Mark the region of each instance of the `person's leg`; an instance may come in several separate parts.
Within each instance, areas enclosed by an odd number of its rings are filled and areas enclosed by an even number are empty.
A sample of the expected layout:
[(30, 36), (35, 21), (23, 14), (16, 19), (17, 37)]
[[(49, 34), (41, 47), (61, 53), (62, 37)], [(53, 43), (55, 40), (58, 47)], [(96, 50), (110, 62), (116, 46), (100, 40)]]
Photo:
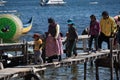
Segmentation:
[(72, 55), (72, 51), (74, 55), (77, 56), (76, 47), (76, 41), (74, 40), (70, 40), (70, 48), (69, 48), (71, 52), (71, 57)]
[(34, 51), (34, 63), (37, 64), (37, 59), (38, 61), (37, 57), (37, 53), (38, 52)]
[(59, 55), (53, 55), (52, 58), (52, 62), (55, 61), (59, 61)]
[(101, 49), (102, 47), (102, 43), (104, 40), (104, 35), (105, 34), (101, 33), (98, 38), (98, 49)]
[(73, 53), (76, 57), (77, 55), (76, 45), (76, 41), (73, 41)]
[(106, 41), (108, 49), (110, 49), (110, 39), (109, 41), (110, 37), (106, 37)]
[(98, 49), (98, 36), (95, 36), (94, 38), (95, 44), (95, 48), (97, 52)]
[(88, 45), (89, 49), (90, 52), (92, 45), (93, 37), (92, 35), (89, 39)]
[(68, 55), (69, 53), (68, 54), (69, 50), (68, 52), (69, 48), (69, 46), (70, 45), (66, 44), (66, 57), (70, 56)]
[(73, 45), (72, 47), (73, 44), (71, 40), (68, 41), (68, 46), (67, 50), (68, 54), (67, 53), (68, 57), (71, 57), (72, 53), (72, 49)]
[(38, 53), (38, 57), (40, 64), (43, 64), (42, 53), (41, 49), (39, 52), (38, 50), (39, 55)]
[(58, 60), (59, 61), (63, 60), (62, 59), (62, 57), (60, 53)]
[(42, 49), (42, 57), (44, 64), (46, 61), (45, 49)]
[(49, 63), (53, 62), (52, 57), (53, 56), (48, 57), (47, 63), (48, 62)]

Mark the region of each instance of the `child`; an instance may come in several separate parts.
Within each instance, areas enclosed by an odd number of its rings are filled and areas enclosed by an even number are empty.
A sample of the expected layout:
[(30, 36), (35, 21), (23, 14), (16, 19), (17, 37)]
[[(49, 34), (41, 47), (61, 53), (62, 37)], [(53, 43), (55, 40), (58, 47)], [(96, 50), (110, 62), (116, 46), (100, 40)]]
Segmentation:
[[(34, 40), (34, 47), (33, 45), (34, 52), (35, 64), (38, 64), (40, 61), (40, 64), (43, 64), (43, 60), (41, 56), (42, 54), (42, 39), (40, 39), (40, 35), (37, 33), (36, 32), (33, 36)], [(38, 63), (38, 61), (39, 61), (39, 62)]]

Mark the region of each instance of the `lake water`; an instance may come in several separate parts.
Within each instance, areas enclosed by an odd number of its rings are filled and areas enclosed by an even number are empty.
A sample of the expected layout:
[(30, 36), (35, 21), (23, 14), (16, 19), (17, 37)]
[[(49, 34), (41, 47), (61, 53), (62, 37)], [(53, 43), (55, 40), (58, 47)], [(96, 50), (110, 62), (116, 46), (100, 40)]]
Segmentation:
[[(96, 15), (98, 20), (100, 20), (101, 16), (101, 14), (104, 10), (108, 11), (110, 16), (114, 16), (119, 14), (120, 10), (119, 4), (120, 6), (120, 0), (82, 0), (65, 0), (66, 4), (62, 6), (40, 6), (40, 0), (5, 0), (8, 1), (4, 6), (0, 6), (0, 14), (5, 13), (14, 13), (20, 17), (23, 22), (27, 22), (29, 19), (29, 18), (33, 16), (34, 18), (33, 23), (33, 27), (31, 31), (25, 36), (21, 39), (24, 39), (28, 41), (33, 39), (32, 38), (33, 33), (37, 32), (41, 34), (42, 34), (47, 31), (48, 27), (47, 19), (50, 17), (53, 17), (56, 21), (56, 22), (60, 24), (61, 28), (61, 32), (65, 35), (65, 34), (67, 30), (67, 25), (66, 21), (71, 18), (72, 19), (73, 19), (76, 25), (77, 30), (80, 35), (82, 31), (82, 30), (89, 25), (90, 20), (89, 17), (91, 14), (95, 14)], [(52, 69), (45, 71), (45, 75), (43, 76), (43, 80), (83, 80), (84, 78), (84, 68), (83, 64), (79, 64), (81, 65), (76, 65), (69, 67), (65, 67), (54, 69)], [(109, 69), (101, 68), (100, 69), (100, 77), (101, 75), (100, 80), (110, 80), (110, 73)], [(95, 71), (94, 67), (89, 66), (89, 62), (88, 64), (87, 73), (87, 80), (95, 80)]]

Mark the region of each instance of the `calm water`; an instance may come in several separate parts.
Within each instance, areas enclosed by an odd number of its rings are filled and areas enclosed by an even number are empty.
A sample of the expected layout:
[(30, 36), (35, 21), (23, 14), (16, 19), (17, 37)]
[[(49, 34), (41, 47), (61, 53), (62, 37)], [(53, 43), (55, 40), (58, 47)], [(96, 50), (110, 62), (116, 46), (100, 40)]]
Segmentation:
[[(22, 39), (24, 38), (26, 40), (32, 40), (31, 35), (32, 37), (33, 33), (38, 32), (41, 34), (42, 34), (47, 31), (48, 25), (47, 20), (49, 17), (53, 17), (56, 21), (56, 22), (60, 24), (61, 28), (61, 32), (65, 35), (65, 34), (67, 30), (67, 26), (66, 21), (71, 18), (73, 19), (77, 27), (78, 33), (81, 34), (82, 30), (89, 25), (89, 21), (90, 21), (89, 17), (91, 14), (95, 14), (96, 15), (98, 20), (101, 18), (101, 14), (104, 10), (108, 11), (111, 16), (113, 16), (118, 15), (120, 11), (120, 6), (119, 8), (120, 2), (120, 0), (66, 0), (64, 1), (68, 3), (63, 6), (40, 6), (39, 3), (40, 0), (7, 0), (8, 2), (5, 6), (1, 6), (0, 9), (0, 14), (4, 13), (4, 11), (16, 11), (15, 14), (19, 15), (21, 19), (23, 22), (27, 22), (30, 17), (34, 16), (33, 27), (31, 31), (24, 37)], [(83, 64), (79, 64), (81, 65), (78, 65), (70, 67), (65, 67), (54, 69), (52, 69), (45, 71), (45, 75), (43, 76), (43, 80), (82, 80), (84, 79), (83, 74), (84, 76), (83, 70), (84, 72), (83, 66), (84, 68)], [(107, 69), (101, 68), (100, 73), (100, 80), (110, 80), (110, 74), (109, 69)], [(88, 63), (87, 80), (95, 80), (95, 71), (94, 67), (92, 68), (91, 68)]]

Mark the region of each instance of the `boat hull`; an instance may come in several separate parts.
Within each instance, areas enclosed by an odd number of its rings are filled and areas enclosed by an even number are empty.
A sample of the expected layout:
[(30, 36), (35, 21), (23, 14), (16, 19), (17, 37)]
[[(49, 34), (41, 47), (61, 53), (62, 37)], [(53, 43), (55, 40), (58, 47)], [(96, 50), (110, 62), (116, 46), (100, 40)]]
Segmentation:
[(55, 1), (57, 0), (51, 1), (50, 0), (48, 1), (39, 3), (43, 6), (44, 5), (64, 5), (66, 2), (59, 0)]
[(26, 34), (27, 33), (31, 30), (33, 21), (33, 18), (31, 17), (30, 21), (27, 21), (29, 22), (23, 25), (22, 34)]

